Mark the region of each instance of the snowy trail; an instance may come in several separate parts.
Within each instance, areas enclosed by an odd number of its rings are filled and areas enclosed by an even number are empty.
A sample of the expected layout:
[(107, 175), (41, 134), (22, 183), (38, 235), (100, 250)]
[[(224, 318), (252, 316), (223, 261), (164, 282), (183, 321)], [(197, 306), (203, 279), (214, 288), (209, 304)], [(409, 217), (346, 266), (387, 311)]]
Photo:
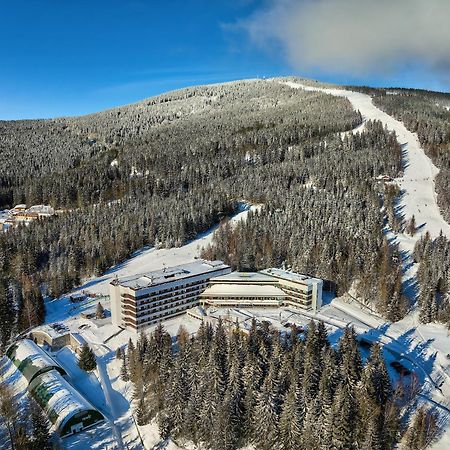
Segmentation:
[(111, 390), (112, 390), (111, 382), (107, 370), (106, 365), (103, 359), (103, 355), (97, 358), (97, 367), (101, 385), (107, 402), (110, 408), (112, 418), (111, 423), (113, 432), (119, 449), (123, 450), (124, 446), (121, 433), (118, 427), (115, 423), (119, 415), (118, 414), (116, 406), (112, 398)]
[(439, 171), (420, 146), (417, 136), (406, 129), (402, 123), (384, 112), (374, 105), (370, 96), (362, 93), (341, 89), (336, 89), (312, 87), (293, 82), (281, 82), (291, 87), (311, 91), (318, 91), (337, 96), (347, 98), (351, 103), (354, 109), (360, 111), (365, 120), (379, 120), (391, 131), (396, 133), (398, 141), (402, 146), (405, 153), (404, 160), (404, 176), (396, 180), (404, 194), (401, 200), (404, 217), (408, 221), (414, 214), (418, 230), (414, 238), (405, 236), (400, 241), (400, 247), (404, 250), (411, 252), (416, 240), (423, 234), (428, 231), (432, 237), (437, 237), (441, 230), (450, 240), (450, 226), (441, 215), (436, 199), (435, 184), (434, 179)]

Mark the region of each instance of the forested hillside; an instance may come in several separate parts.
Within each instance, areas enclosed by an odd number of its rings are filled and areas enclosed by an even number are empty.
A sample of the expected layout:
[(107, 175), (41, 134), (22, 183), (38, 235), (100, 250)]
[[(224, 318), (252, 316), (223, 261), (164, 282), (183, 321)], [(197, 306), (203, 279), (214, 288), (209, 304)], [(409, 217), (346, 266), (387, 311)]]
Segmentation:
[[(290, 148), (283, 164), (266, 168), (257, 175), (263, 182), (260, 191), (266, 206), (260, 212), (249, 216), (248, 220), (234, 228), (222, 227), (215, 235), (213, 245), (202, 253), (204, 257), (222, 259), (245, 271), (286, 264), (297, 271), (314, 275), (336, 282), (339, 295), (347, 291), (353, 281), (358, 280), (358, 290), (365, 299), (374, 303), (378, 310), (390, 320), (399, 320), (406, 313), (407, 305), (401, 291), (401, 272), (396, 249), (388, 245), (382, 231), (386, 217), (381, 210), (385, 194), (384, 186), (375, 182), (373, 178), (382, 173), (394, 177), (401, 169), (401, 150), (394, 136), (386, 132), (380, 123), (368, 123), (365, 133), (358, 135), (348, 135), (343, 140), (338, 136), (329, 136), (326, 141), (320, 140), (306, 148), (302, 146), (294, 146)], [(248, 180), (242, 179), (239, 184), (253, 192)]]
[[(79, 283), (82, 277), (100, 273), (110, 266), (122, 261), (144, 245), (173, 246), (182, 244), (233, 212), (239, 199), (268, 201), (272, 195), (284, 195), (286, 187), (283, 169), (290, 159), (290, 147), (299, 146), (307, 153), (327, 137), (352, 128), (362, 120), (347, 101), (324, 95), (294, 91), (287, 86), (263, 81), (245, 81), (220, 85), (185, 89), (122, 108), (84, 117), (40, 121), (2, 122), (0, 144), (4, 157), (0, 163), (2, 206), (7, 207), (17, 202), (46, 203), (69, 210), (63, 215), (14, 229), (0, 236), (0, 263), (1, 285), (0, 294), (1, 340), (4, 346), (11, 334), (39, 322), (43, 316), (43, 306), (39, 291), (39, 285), (50, 295), (57, 296)], [(267, 186), (267, 177), (260, 174), (270, 173), (271, 186)]]

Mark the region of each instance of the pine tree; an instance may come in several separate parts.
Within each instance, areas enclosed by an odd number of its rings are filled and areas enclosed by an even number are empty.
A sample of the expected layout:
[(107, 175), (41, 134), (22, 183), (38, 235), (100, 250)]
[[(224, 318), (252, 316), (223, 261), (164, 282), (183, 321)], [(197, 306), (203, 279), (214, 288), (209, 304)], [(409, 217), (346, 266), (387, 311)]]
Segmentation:
[(414, 214), (410, 219), (407, 226), (407, 233), (411, 235), (412, 237), (416, 232), (416, 228), (417, 228)]
[(11, 319), (15, 316), (14, 308), (7, 293), (6, 288), (1, 282), (3, 280), (0, 276), (0, 352), (2, 353), (6, 347), (9, 341), (13, 329), (14, 323)]
[(82, 347), (78, 361), (78, 365), (81, 369), (86, 371), (90, 371), (94, 370), (97, 366), (96, 358), (94, 353), (87, 343), (85, 343)]
[(285, 450), (301, 450), (303, 447), (302, 436), (303, 422), (305, 414), (305, 408), (303, 402), (301, 387), (296, 382), (292, 383), (290, 388), (286, 395), (280, 417), (279, 428), (281, 447)]
[(437, 414), (423, 407), (421, 407), (416, 413), (405, 435), (405, 443), (408, 449), (415, 450), (423, 450), (431, 444), (435, 438), (438, 430), (437, 424), (438, 420)]
[(32, 401), (30, 406), (31, 408), (32, 439), (32, 450), (50, 450), (52, 446), (50, 442), (51, 437), (49, 432), (50, 426), (47, 418), (44, 414), (41, 408), (37, 405), (35, 401)]
[(380, 419), (381, 414), (379, 413), (374, 415), (369, 419), (368, 425), (365, 429), (365, 437), (362, 445), (361, 450), (382, 450), (387, 447), (383, 445), (382, 424)]
[(273, 364), (258, 396), (255, 411), (255, 426), (254, 439), (258, 446), (262, 450), (272, 450), (278, 448), (279, 442), (279, 433), (278, 426), (279, 418), (280, 400), (278, 396), (278, 382), (274, 365)]
[(101, 303), (99, 302), (98, 302), (96, 310), (96, 317), (97, 319), (101, 319), (105, 318), (105, 311)]
[(337, 450), (350, 450), (354, 448), (355, 442), (354, 437), (356, 433), (355, 424), (355, 420), (357, 415), (356, 404), (354, 400), (354, 397), (350, 391), (351, 387), (348, 385), (341, 385), (336, 393), (333, 408), (333, 414), (334, 418), (332, 442), (333, 444), (333, 448)]
[(122, 363), (120, 375), (122, 381), (126, 382), (129, 381), (129, 376), (127, 366), (127, 361), (125, 357), (122, 357)]

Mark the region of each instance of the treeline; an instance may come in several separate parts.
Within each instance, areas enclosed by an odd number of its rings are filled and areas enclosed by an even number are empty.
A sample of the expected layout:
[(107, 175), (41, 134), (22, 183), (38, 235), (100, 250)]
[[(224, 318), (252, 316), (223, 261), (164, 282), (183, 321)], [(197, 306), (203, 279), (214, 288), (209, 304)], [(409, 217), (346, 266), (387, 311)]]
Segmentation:
[(414, 250), (414, 257), (415, 261), (420, 263), (417, 274), (418, 287), (420, 289), (418, 298), (419, 312), (419, 318), (421, 322), (426, 323), (436, 321), (440, 321), (444, 323), (450, 328), (450, 243), (442, 234), (437, 238), (432, 240), (427, 232), (417, 243)]
[(382, 210), (385, 188), (373, 180), (382, 173), (395, 178), (401, 168), (401, 149), (393, 134), (388, 133), (379, 122), (367, 124), (366, 131), (360, 134), (346, 136), (342, 139), (338, 136), (328, 136), (326, 140), (307, 146), (293, 146), (286, 152), (283, 163), (270, 165), (257, 173), (261, 183), (256, 193), (251, 179), (243, 178), (239, 181), (239, 186), (265, 204), (263, 208), (235, 226), (225, 225), (215, 232), (212, 245), (203, 252), (204, 258), (221, 259), (240, 270), (255, 270), (286, 265), (299, 272), (316, 276), (336, 282), (338, 294), (345, 293), (356, 280), (358, 292), (365, 301), (371, 303), (389, 320), (396, 321), (403, 317), (409, 306), (402, 292), (400, 259), (396, 248), (389, 245), (382, 231), (386, 218)]
[(156, 420), (163, 439), (171, 437), (181, 444), (189, 442), (216, 450), (238, 449), (252, 444), (259, 450), (308, 450), (312, 449), (361, 450), (393, 449), (402, 439), (408, 449), (424, 449), (437, 434), (436, 414), (422, 409), (418, 420), (412, 421), (408, 431), (402, 422), (415, 397), (393, 389), (380, 347), (375, 343), (366, 362), (362, 360), (355, 334), (352, 329), (346, 329), (336, 348), (331, 346), (323, 323), (309, 322), (305, 338), (294, 325), (290, 332), (282, 334), (263, 325), (259, 327), (253, 322), (247, 335), (236, 326), (228, 333), (220, 320), (215, 329), (203, 323), (196, 335), (192, 337), (181, 327), (175, 344), (160, 324), (149, 337), (142, 333), (135, 347), (130, 340), (127, 353), (118, 352), (122, 360), (121, 378), (126, 381), (131, 380), (134, 385), (135, 415), (140, 426)]

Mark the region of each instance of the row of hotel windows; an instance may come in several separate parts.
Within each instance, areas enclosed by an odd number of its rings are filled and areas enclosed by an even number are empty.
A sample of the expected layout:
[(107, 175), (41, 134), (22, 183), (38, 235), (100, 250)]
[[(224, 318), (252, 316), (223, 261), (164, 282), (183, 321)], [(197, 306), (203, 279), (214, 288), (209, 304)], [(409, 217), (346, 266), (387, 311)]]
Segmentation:
[[(180, 286), (167, 288), (167, 289), (160, 290), (156, 292), (150, 293), (146, 293), (141, 295), (137, 295), (132, 299), (140, 300), (144, 299), (147, 297), (152, 298), (152, 297), (166, 293), (173, 292), (180, 289), (184, 289), (189, 287), (194, 286), (201, 284), (205, 284), (206, 285), (208, 281), (208, 279), (204, 280), (200, 280), (195, 282), (185, 284)], [(123, 296), (127, 296), (127, 294), (123, 294)]]
[(261, 300), (264, 301), (282, 301), (286, 298), (284, 297), (250, 297), (252, 296), (246, 297), (241, 297), (229, 296), (225, 297), (216, 297), (204, 299), (201, 300), (208, 301), (215, 301), (219, 300), (222, 301), (226, 301), (230, 300), (231, 301), (236, 300), (241, 301), (239, 300), (246, 301), (244, 300), (255, 301)]
[(163, 313), (155, 315), (151, 317), (147, 317), (143, 319), (140, 318), (138, 322), (137, 326), (150, 325), (159, 322), (161, 318), (171, 315), (175, 315), (187, 309), (192, 306), (193, 301), (191, 301), (177, 308), (166, 309)]
[(185, 293), (197, 291), (202, 288), (207, 288), (207, 284), (206, 280), (201, 282), (195, 283), (195, 287), (190, 287), (194, 284), (184, 285), (174, 288), (167, 290), (159, 291), (149, 294), (144, 295), (146, 296), (134, 297), (125, 293), (121, 295), (123, 299), (128, 299), (136, 302), (137, 304), (157, 301), (172, 297), (177, 295), (180, 293)]
[[(170, 302), (170, 306), (165, 308), (159, 307), (160, 308), (156, 308), (152, 311), (147, 311), (138, 313), (139, 319), (143, 317), (148, 316), (155, 315), (156, 312), (162, 311), (166, 311), (171, 310), (176, 307), (182, 305), (190, 304), (194, 302), (198, 301), (197, 297), (190, 298), (182, 301), (172, 302)], [(122, 315), (125, 317), (129, 317), (130, 315), (127, 311), (122, 308)], [(134, 312), (132, 312), (131, 316), (135, 316)], [(160, 314), (155, 316), (158, 317), (162, 315)]]
[(263, 297), (265, 298), (257, 297), (226, 297), (222, 297), (206, 298), (200, 300), (203, 302), (209, 302), (213, 303), (216, 301), (224, 301), (222, 302), (235, 301), (239, 302), (246, 301), (250, 301), (254, 302), (258, 301), (265, 302), (274, 301), (283, 302), (287, 301), (306, 306), (311, 306), (311, 300), (307, 300), (294, 297), (290, 296), (288, 298), (284, 297)]
[(282, 285), (280, 286), (283, 290), (288, 291), (289, 291), (300, 294), (303, 296), (312, 296), (312, 291), (302, 290), (297, 289), (289, 286)]
[(197, 290), (192, 293), (174, 295), (169, 297), (171, 298), (163, 301), (147, 303), (141, 306), (136, 307), (136, 311), (139, 313), (146, 312), (154, 309), (155, 311), (159, 310), (164, 309), (163, 306), (168, 304), (172, 304), (178, 300), (188, 299), (193, 297), (197, 297), (199, 295), (199, 291)]

